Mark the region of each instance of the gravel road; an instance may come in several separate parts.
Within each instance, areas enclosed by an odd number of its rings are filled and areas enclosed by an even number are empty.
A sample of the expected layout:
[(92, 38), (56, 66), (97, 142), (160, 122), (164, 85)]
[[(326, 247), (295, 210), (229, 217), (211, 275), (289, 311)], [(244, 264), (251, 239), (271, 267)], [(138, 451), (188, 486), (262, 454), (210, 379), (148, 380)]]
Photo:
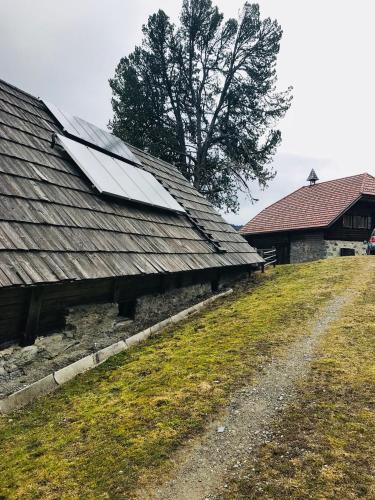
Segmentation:
[(254, 448), (272, 439), (272, 423), (275, 417), (295, 396), (296, 382), (308, 372), (311, 360), (314, 354), (314, 348), (319, 338), (331, 323), (338, 317), (343, 306), (351, 300), (354, 290), (349, 288), (345, 293), (331, 301), (319, 314), (319, 318), (306, 327), (306, 331), (302, 338), (290, 345), (285, 356), (274, 360), (259, 374), (255, 383), (242, 389), (234, 395), (226, 410), (219, 420), (211, 424), (203, 436), (176, 454), (172, 473), (165, 483), (157, 486), (151, 485), (138, 493), (137, 498), (161, 500), (212, 500), (218, 498), (221, 492), (225, 491), (227, 481), (234, 476), (240, 476), (242, 466), (250, 460)]

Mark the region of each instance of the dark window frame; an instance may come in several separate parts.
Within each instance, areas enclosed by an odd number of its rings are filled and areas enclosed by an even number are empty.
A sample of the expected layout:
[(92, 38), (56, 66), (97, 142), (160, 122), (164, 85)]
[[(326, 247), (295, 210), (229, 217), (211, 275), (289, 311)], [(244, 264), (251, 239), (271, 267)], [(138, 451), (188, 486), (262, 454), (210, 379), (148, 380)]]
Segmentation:
[(365, 215), (344, 215), (342, 219), (342, 225), (344, 228), (351, 229), (361, 229), (370, 230), (372, 227), (372, 220), (371, 216)]

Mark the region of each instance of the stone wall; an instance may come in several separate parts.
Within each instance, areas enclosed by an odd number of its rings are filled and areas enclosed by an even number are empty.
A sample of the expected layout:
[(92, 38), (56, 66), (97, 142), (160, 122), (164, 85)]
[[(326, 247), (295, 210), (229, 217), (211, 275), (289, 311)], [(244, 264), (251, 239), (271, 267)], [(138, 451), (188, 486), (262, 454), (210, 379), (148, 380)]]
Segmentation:
[(367, 242), (366, 244), (361, 241), (354, 241), (332, 240), (325, 240), (325, 253), (326, 257), (333, 257), (340, 256), (340, 248), (349, 248), (355, 250), (355, 255), (366, 255)]
[(249, 270), (244, 271), (243, 269), (237, 269), (236, 271), (223, 269), (220, 274), (220, 279), (218, 283), (218, 289), (220, 290), (225, 287), (230, 286), (237, 281), (243, 280), (247, 280), (249, 277)]
[(314, 233), (308, 233), (301, 235), (291, 236), (290, 249), (290, 263), (296, 263), (312, 261), (321, 259), (326, 257), (324, 235), (322, 232), (318, 232)]
[(135, 316), (134, 320), (138, 323), (143, 322), (142, 329), (147, 327), (187, 307), (193, 303), (202, 300), (203, 297), (208, 296), (211, 292), (211, 283), (203, 283), (170, 290), (162, 294), (152, 295), (148, 295), (138, 298), (136, 302)]
[(290, 263), (297, 263), (318, 260), (324, 258), (335, 257), (340, 256), (340, 249), (343, 248), (355, 249), (355, 255), (365, 255), (367, 245), (361, 241), (326, 240), (324, 239), (324, 235), (321, 231), (314, 233), (309, 233), (292, 237), (290, 244)]

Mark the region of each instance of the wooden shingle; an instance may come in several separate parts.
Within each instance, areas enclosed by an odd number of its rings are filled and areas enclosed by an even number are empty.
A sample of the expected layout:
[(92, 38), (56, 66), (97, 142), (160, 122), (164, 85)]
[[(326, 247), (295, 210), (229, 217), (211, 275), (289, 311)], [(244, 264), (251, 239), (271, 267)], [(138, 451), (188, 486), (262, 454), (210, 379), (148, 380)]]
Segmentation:
[[(133, 147), (128, 147), (142, 160), (143, 168), (153, 174), (188, 212), (193, 219), (185, 215), (104, 196), (98, 193), (74, 162), (59, 148), (51, 148), (52, 134), (61, 130), (41, 101), (0, 80), (0, 287), (4, 287), (64, 281), (108, 278), (146, 274), (170, 273), (255, 264), (261, 260), (253, 248), (219, 215), (202, 195), (198, 193), (175, 167)], [(220, 254), (207, 236), (209, 232), (225, 252)]]

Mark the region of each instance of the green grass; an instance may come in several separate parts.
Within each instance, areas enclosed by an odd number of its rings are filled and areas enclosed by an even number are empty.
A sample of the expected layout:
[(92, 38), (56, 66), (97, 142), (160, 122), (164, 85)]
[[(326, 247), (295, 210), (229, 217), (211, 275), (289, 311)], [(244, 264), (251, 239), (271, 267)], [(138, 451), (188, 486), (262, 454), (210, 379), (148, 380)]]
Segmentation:
[(0, 418), (0, 494), (7, 498), (129, 498), (144, 475), (158, 474), (169, 467), (168, 459), (173, 451), (188, 438), (202, 431), (207, 421), (225, 405), (232, 390), (251, 378), (267, 357), (280, 351), (291, 341), (304, 332), (304, 325), (326, 301), (347, 287), (360, 268), (365, 269), (368, 261), (364, 258), (342, 258), (301, 265), (283, 266), (262, 276), (258, 276), (239, 293), (218, 303), (190, 320), (166, 331), (143, 344), (111, 359), (96, 369), (79, 377), (52, 395), (42, 399), (22, 411)]
[(275, 499), (340, 499), (375, 498), (375, 283), (374, 266), (367, 271), (371, 274), (369, 282), (363, 275), (363, 286), (354, 303), (346, 308), (342, 315), (322, 337), (310, 375), (299, 385), (299, 397), (277, 423), (273, 440), (259, 449), (248, 469), (244, 471), (242, 479), (229, 485), (227, 499)]

